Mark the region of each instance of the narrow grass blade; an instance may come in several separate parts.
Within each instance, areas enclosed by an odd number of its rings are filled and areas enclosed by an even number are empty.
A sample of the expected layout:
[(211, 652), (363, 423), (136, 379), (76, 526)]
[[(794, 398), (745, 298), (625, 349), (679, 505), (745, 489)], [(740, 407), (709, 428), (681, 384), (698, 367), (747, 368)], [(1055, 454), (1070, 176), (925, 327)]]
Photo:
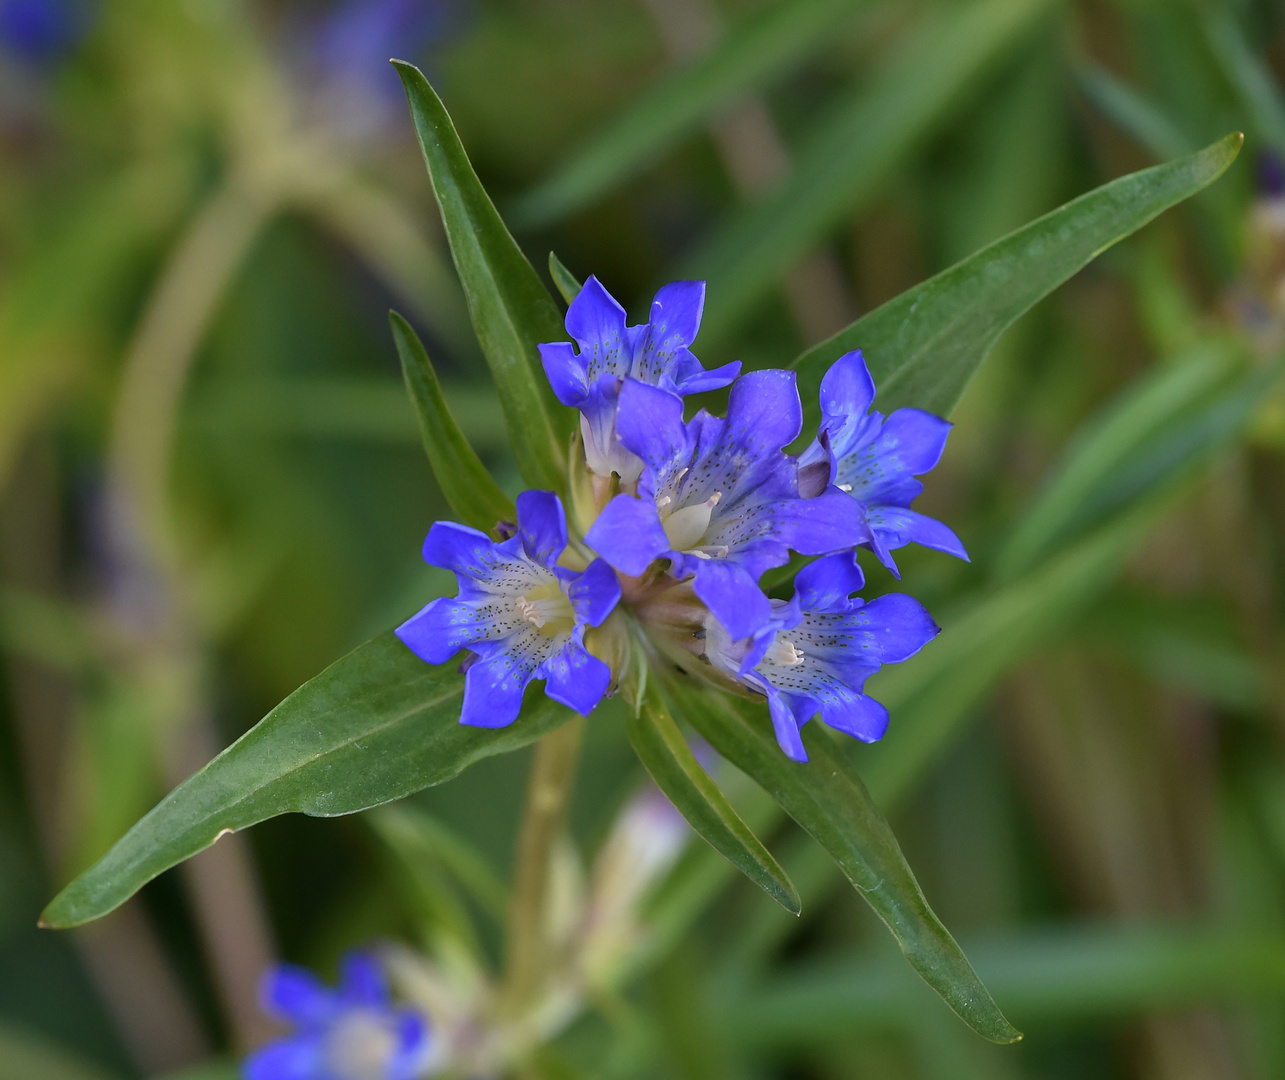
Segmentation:
[(555, 285), (566, 303), (570, 304), (580, 292), (582, 285), (551, 250), (549, 257), (549, 270)]
[(516, 521), (515, 504), (504, 495), (459, 429), (442, 393), (441, 387), (428, 355), (412, 327), (397, 312), (390, 312), (390, 322), (400, 359), (407, 390), (415, 408), (423, 444), (439, 486), (458, 519), (482, 531), (492, 531), (498, 521)]

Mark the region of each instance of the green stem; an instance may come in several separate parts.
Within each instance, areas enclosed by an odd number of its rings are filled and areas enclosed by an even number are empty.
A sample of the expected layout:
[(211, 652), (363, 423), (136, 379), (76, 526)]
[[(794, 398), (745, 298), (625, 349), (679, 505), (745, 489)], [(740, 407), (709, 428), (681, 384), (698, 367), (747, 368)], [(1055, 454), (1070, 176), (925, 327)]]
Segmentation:
[(526, 806), (519, 839), (513, 893), (509, 914), (508, 949), (505, 1003), (515, 1011), (528, 1003), (545, 975), (548, 961), (547, 904), (551, 861), (562, 826), (578, 758), (584, 720), (578, 716), (543, 738), (536, 746), (529, 782)]

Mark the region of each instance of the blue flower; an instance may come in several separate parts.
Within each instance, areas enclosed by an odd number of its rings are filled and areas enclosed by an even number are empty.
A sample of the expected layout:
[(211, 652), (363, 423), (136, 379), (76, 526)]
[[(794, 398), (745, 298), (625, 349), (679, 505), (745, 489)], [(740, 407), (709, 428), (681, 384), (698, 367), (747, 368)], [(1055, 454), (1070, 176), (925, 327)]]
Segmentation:
[(77, 35), (78, 21), (70, 4), (64, 0), (0, 0), (0, 45), (17, 57), (37, 64), (50, 61), (72, 44)]
[(437, 599), (396, 630), (401, 640), (425, 661), (441, 665), (465, 647), (477, 655), (467, 668), (461, 723), (486, 727), (505, 727), (517, 717), (525, 689), (533, 678), (545, 679), (547, 696), (585, 715), (602, 699), (611, 681), (610, 667), (584, 650), (583, 637), (586, 626), (599, 626), (613, 610), (621, 595), (618, 578), (600, 558), (578, 573), (556, 565), (569, 541), (562, 502), (552, 492), (528, 491), (517, 498), (518, 533), (498, 544), (479, 531), (450, 522), (434, 523), (422, 549), (427, 562), (454, 571), (460, 586), (457, 597)]
[(862, 505), (871, 536), (865, 543), (894, 575), (900, 577), (890, 552), (913, 542), (968, 560), (967, 554), (955, 533), (943, 524), (908, 508), (924, 487), (915, 477), (931, 470), (940, 459), (951, 426), (947, 421), (919, 409), (901, 408), (885, 419), (881, 413), (869, 411), (875, 395), (874, 383), (859, 350), (842, 355), (828, 370), (821, 383), (820, 402), (823, 417), (817, 440), (798, 458), (804, 494), (829, 484), (847, 492)]
[(813, 556), (843, 550), (869, 538), (859, 505), (835, 489), (811, 498), (799, 498), (797, 463), (782, 451), (801, 430), (802, 414), (793, 371), (764, 370), (739, 378), (731, 389), (726, 420), (701, 411), (690, 423), (684, 423), (682, 399), (665, 390), (630, 380), (622, 387), (617, 425), (622, 444), (646, 463), (635, 496), (620, 494), (609, 503), (586, 534), (586, 542), (621, 573), (640, 577), (657, 558), (669, 559), (671, 573), (679, 579), (693, 577), (693, 591), (735, 638), (749, 637), (771, 619), (771, 604), (756, 584), (765, 570), (787, 563), (790, 550)]
[(344, 959), (339, 986), (331, 990), (305, 969), (281, 964), (268, 971), (260, 988), (263, 1007), (268, 1014), (295, 1027), (293, 1034), (267, 1045), (244, 1061), (243, 1080), (411, 1080), (422, 1073), (433, 1047), (426, 1019), (413, 1009), (393, 1007), (379, 963), (368, 954), (354, 952)]
[(867, 604), (852, 595), (865, 583), (854, 553), (840, 553), (816, 561), (797, 573), (795, 595), (789, 602), (775, 601), (772, 619), (754, 635), (738, 640), (716, 621), (707, 623), (706, 657), (716, 669), (767, 697), (776, 738), (788, 758), (807, 761), (800, 733), (803, 725), (819, 712), (825, 724), (869, 743), (880, 739), (888, 726), (888, 714), (883, 705), (863, 693), (864, 681), (883, 664), (902, 662), (915, 654), (941, 630), (918, 601), (904, 594), (886, 594)]
[(581, 428), (589, 470), (604, 477), (616, 472), (624, 484), (631, 484), (641, 473), (642, 462), (617, 439), (616, 418), (618, 395), (625, 380), (637, 380), (681, 396), (728, 386), (737, 376), (741, 364), (735, 363), (707, 372), (688, 348), (698, 332), (704, 300), (705, 282), (681, 281), (664, 286), (655, 296), (647, 325), (627, 327), (625, 312), (594, 276), (590, 276), (568, 309), (565, 322), (567, 332), (579, 346), (578, 352), (566, 341), (538, 346), (546, 373), (559, 402), (582, 411)]

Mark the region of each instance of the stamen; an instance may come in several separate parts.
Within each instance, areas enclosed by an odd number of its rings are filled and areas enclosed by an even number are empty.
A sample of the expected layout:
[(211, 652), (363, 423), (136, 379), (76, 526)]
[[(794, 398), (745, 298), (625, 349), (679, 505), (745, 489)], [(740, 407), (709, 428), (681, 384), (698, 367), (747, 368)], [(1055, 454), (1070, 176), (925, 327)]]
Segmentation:
[(853, 489), (853, 485), (850, 483), (843, 483), (836, 486), (841, 490), (850, 493)]
[(794, 642), (778, 634), (772, 645), (768, 648), (764, 656), (764, 660), (777, 666), (792, 667), (801, 665), (805, 659), (805, 655)]
[(683, 507), (675, 511), (662, 521), (663, 528), (671, 545), (674, 550), (694, 553), (709, 526), (713, 510), (721, 500), (722, 491), (714, 493), (708, 500), (701, 504)]

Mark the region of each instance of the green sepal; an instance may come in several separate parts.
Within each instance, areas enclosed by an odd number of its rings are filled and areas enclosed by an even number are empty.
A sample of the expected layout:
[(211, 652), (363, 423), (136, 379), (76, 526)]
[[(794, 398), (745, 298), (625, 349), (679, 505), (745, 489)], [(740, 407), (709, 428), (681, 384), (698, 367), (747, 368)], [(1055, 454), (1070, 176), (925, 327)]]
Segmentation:
[(782, 868), (740, 816), (698, 762), (666, 706), (655, 679), (649, 679), (638, 709), (627, 709), (627, 729), (632, 746), (658, 786), (698, 834), (785, 909), (798, 916), (802, 908), (798, 892)]
[(462, 726), (459, 721), (464, 684), (456, 664), (432, 665), (422, 662), (390, 630), (352, 651), (294, 692), (248, 732), (163, 799), (97, 862), (60, 892), (41, 915), (45, 927), (65, 928), (83, 924), (112, 911), (158, 874), (213, 844), (221, 835), (291, 811), (320, 817), (348, 814), (386, 803), (452, 778), (475, 761), (526, 746), (571, 718), (571, 711), (535, 695), (515, 724), (497, 729)]
[(451, 251), (467, 300), (474, 328), (496, 385), (516, 459), (528, 485), (561, 492), (565, 481), (563, 449), (574, 424), (574, 413), (556, 402), (543, 371), (536, 345), (565, 339), (563, 322), (551, 296), (514, 240), (477, 177), (444, 106), (421, 72), (411, 64), (395, 60), (409, 103), (414, 124), (441, 213)]
[(443, 394), (433, 366), (422, 343), (409, 323), (395, 311), (390, 311), (390, 324), (400, 359), (407, 390), (414, 406), (424, 447), (436, 479), (454, 514), (462, 522), (483, 531), (491, 531), (498, 521), (516, 521), (515, 505), (500, 489), (458, 427)]
[(689, 678), (673, 675), (666, 684), (675, 712), (698, 730), (720, 754), (760, 784), (833, 858), (843, 872), (892, 932), (910, 964), (965, 1022), (982, 1036), (996, 1043), (1012, 1043), (1022, 1035), (1006, 1020), (953, 938), (930, 908), (892, 832), (851, 763), (819, 722), (804, 727), (804, 741), (810, 759), (806, 764), (789, 760), (777, 745), (763, 705), (730, 696), (701, 693)]
[(548, 263), (552, 279), (560, 294), (567, 304), (571, 303), (579, 293), (583, 284), (568, 270), (554, 252), (550, 251)]
[(1144, 225), (1166, 209), (1196, 193), (1219, 177), (1237, 156), (1244, 137), (1236, 132), (1193, 155), (1122, 177), (1084, 195), (986, 247), (952, 267), (894, 298), (797, 358), (791, 366), (797, 368), (807, 430), (819, 416), (818, 393), (823, 374), (837, 357), (860, 347), (878, 389), (878, 405), (885, 413), (907, 405), (945, 416), (954, 408), (966, 385), (999, 336), (1021, 315), (1107, 248)]

